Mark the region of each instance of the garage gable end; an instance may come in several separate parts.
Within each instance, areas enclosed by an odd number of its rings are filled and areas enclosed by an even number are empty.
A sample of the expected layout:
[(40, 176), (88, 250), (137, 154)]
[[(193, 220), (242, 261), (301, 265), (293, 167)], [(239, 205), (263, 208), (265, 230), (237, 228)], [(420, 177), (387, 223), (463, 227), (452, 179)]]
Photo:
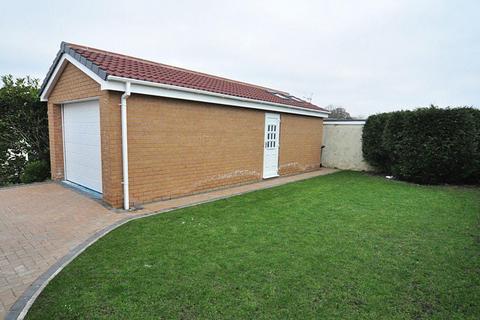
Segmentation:
[(78, 68), (71, 63), (67, 61), (64, 66), (49, 94), (49, 101), (53, 103), (62, 103), (62, 102), (100, 96), (101, 92), (100, 84), (95, 81)]

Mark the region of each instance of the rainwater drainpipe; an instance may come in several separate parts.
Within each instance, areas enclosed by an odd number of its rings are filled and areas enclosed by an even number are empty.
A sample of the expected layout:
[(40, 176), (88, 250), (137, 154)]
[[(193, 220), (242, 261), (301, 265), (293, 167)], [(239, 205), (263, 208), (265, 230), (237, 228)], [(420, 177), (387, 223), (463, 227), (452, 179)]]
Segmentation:
[(121, 123), (122, 145), (122, 149), (123, 181), (123, 189), (124, 209), (129, 211), (129, 185), (128, 162), (128, 147), (127, 124), (127, 100), (131, 93), (130, 92), (131, 82), (125, 82), (125, 91), (121, 97)]

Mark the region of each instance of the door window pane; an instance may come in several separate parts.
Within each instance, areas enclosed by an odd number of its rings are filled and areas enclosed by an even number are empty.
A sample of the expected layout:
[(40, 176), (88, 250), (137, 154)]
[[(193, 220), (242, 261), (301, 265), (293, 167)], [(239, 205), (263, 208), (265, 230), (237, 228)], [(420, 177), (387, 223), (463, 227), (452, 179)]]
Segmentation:
[(277, 124), (268, 124), (266, 127), (266, 136), (265, 147), (268, 148), (276, 148), (278, 144), (277, 141), (277, 130), (279, 129)]

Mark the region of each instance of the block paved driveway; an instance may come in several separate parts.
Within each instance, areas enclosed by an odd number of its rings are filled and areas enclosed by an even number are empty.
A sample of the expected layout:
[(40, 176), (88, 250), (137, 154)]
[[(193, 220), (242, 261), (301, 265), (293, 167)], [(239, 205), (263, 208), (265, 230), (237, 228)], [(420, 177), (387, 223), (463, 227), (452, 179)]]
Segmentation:
[(57, 183), (46, 183), (0, 189), (0, 319), (4, 318), (8, 309), (33, 281), (72, 249), (97, 231), (127, 216), (125, 213), (117, 213), (106, 208), (96, 201), (78, 192)]

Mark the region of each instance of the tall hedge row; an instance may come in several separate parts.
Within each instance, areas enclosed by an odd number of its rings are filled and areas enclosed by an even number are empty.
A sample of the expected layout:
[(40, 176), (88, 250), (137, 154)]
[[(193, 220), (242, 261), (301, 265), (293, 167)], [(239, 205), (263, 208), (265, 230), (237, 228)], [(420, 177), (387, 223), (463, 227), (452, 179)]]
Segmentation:
[(465, 107), (463, 108), (441, 109), (433, 106), (412, 111), (402, 111), (373, 115), (368, 118), (363, 130), (362, 147), (364, 157), (368, 163), (382, 172), (396, 176), (400, 179), (420, 183), (430, 184), (449, 183), (478, 183), (480, 179), (480, 110)]

